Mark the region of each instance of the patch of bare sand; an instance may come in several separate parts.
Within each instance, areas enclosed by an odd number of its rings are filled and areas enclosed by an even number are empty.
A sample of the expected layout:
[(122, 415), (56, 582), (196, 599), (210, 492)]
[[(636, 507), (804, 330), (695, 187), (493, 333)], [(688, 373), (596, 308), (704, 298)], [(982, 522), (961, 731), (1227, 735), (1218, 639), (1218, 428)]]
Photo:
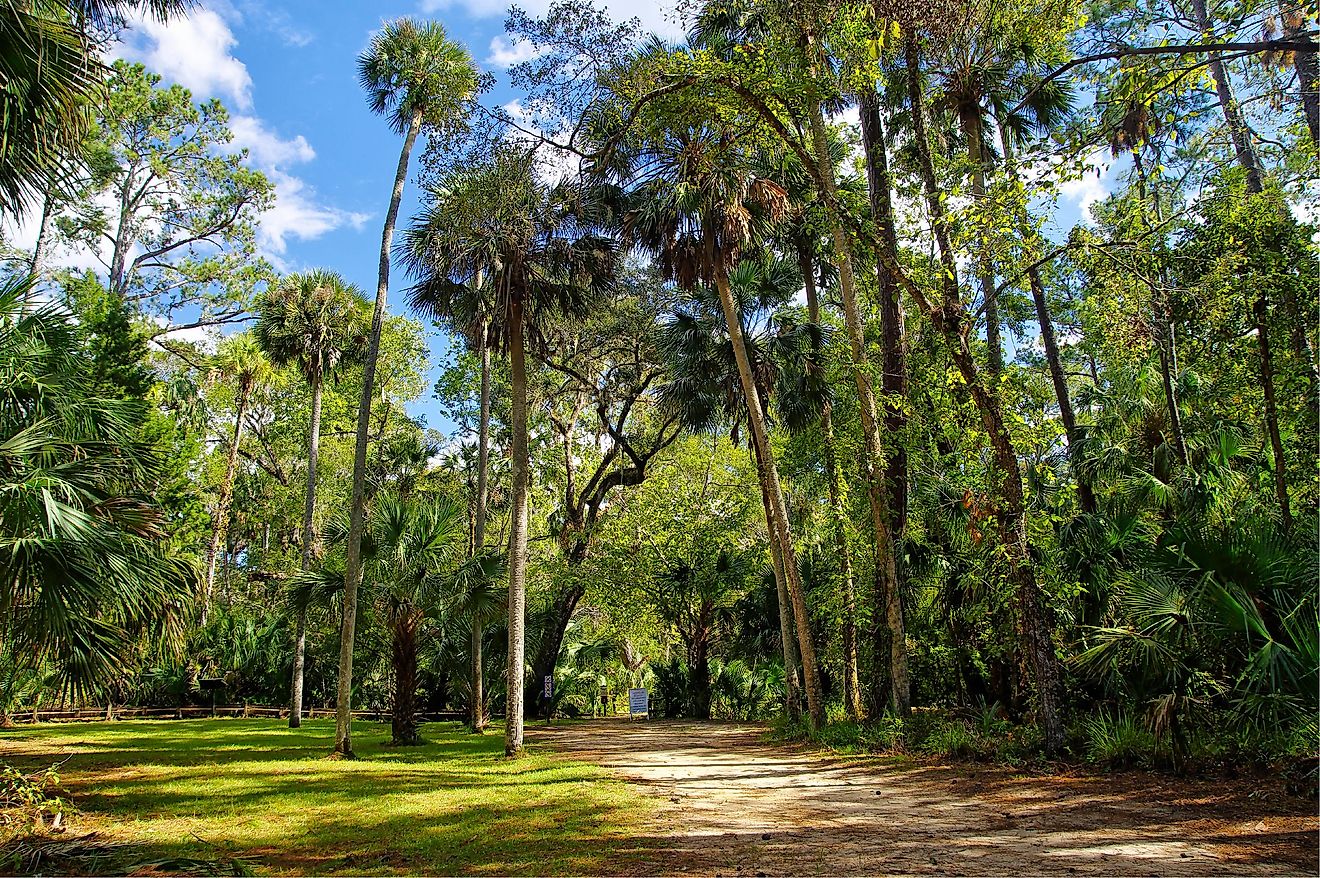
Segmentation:
[(1022, 776), (1000, 767), (900, 763), (886, 759), (846, 760), (763, 742), (761, 726), (702, 723), (603, 721), (528, 729), (531, 741), (604, 766), (659, 799), (659, 815), (651, 833), (636, 839), (629, 861), (611, 865), (629, 874), (709, 873), (730, 876), (900, 874), (995, 875), (1317, 875), (1317, 822), (1313, 804), (1260, 790), (1250, 782), (1184, 780), (1146, 774)]

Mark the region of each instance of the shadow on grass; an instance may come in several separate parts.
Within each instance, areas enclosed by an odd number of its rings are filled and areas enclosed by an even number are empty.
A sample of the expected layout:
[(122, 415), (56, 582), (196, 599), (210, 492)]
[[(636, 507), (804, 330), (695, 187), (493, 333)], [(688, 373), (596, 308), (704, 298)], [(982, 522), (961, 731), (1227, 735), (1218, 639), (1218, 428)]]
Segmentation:
[[(457, 723), (424, 726), (425, 746), (401, 748), (388, 746), (388, 726), (355, 723), (356, 761), (329, 759), (334, 723), (315, 720), (294, 731), (275, 720), (174, 720), (30, 727), (0, 736), (0, 757), (28, 771), (68, 758), (60, 775), (78, 810), (71, 833), (96, 833), (83, 854), (66, 854), (55, 870), (79, 875), (133, 871), (136, 865), (182, 858), (249, 862), (259, 871), (283, 873), (577, 874), (627, 872), (635, 824), (650, 808), (639, 796), (591, 765), (535, 753), (515, 761), (504, 759), (502, 735), (470, 736)], [(22, 872), (12, 838), (0, 861)]]

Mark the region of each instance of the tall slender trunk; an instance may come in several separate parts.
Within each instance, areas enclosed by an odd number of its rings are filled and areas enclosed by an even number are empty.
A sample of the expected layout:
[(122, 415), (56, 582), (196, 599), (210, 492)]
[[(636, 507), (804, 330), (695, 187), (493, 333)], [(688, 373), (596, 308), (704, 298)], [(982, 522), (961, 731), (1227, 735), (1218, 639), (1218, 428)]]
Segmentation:
[[(907, 336), (899, 286), (888, 266), (898, 263), (899, 251), (892, 199), (892, 181), (888, 161), (886, 136), (879, 110), (879, 98), (873, 85), (858, 92), (859, 114), (868, 183), (868, 199), (879, 233), (876, 246), (882, 249), (884, 258), (877, 259), (877, 274), (881, 320), (884, 409), (884, 428), (893, 440), (884, 482), (885, 503), (895, 550), (895, 583), (901, 592), (906, 577), (902, 549), (906, 536), (908, 497), (908, 458), (902, 435), (907, 425), (905, 406), (908, 395)], [(877, 622), (872, 627), (873, 652), (870, 701), (873, 714), (877, 715), (883, 711), (885, 683), (891, 679), (892, 663), (891, 640), (887, 628)]]
[(529, 470), (527, 380), (525, 361), (523, 314), (524, 304), (520, 292), (515, 291), (509, 309), (509, 350), (511, 373), (512, 480), (511, 519), (509, 536), (508, 657), (506, 676), (506, 719), (505, 752), (507, 756), (519, 756), (523, 751), (524, 719), (525, 618), (529, 509)]
[(227, 534), (239, 449), (244, 429), (244, 421), (253, 388), (250, 381), (245, 380), (241, 383), (237, 405), (235, 421), (227, 456), (225, 473), (213, 520), (211, 540), (208, 547), (206, 571), (202, 601), (200, 623), (204, 628), (208, 617), (220, 547)]
[(796, 626), (810, 721), (813, 728), (821, 728), (825, 723), (825, 707), (821, 690), (815, 647), (795, 552), (792, 545), (785, 502), (760, 402), (760, 396), (754, 381), (735, 302), (726, 271), (715, 257), (713, 229), (707, 232), (706, 245), (708, 264), (713, 265), (715, 285), (719, 294), (736, 360), (746, 403), (753, 440), (757, 445), (765, 465), (772, 517), (771, 527), (776, 531), (779, 542), (783, 567)]
[(357, 595), (362, 576), (361, 546), (365, 525), (367, 448), (383, 324), (387, 311), (391, 247), (399, 206), (406, 181), (410, 156), (421, 128), (422, 114), (417, 109), (410, 121), (397, 165), (392, 193), (383, 228), (378, 267), (378, 284), (371, 332), (363, 368), (363, 385), (359, 407), (355, 444), (349, 532), (347, 540), (338, 684), (335, 751), (348, 759), (354, 756), (351, 743), (351, 710), (353, 658), (357, 610)]
[[(839, 287), (850, 346), (853, 376), (857, 387), (862, 420), (864, 447), (863, 471), (870, 505), (874, 541), (877, 600), (883, 598), (884, 613), (890, 636), (889, 669), (892, 703), (900, 716), (910, 712), (910, 688), (901, 591), (898, 580), (896, 554), (884, 489), (885, 461), (879, 429), (879, 414), (870, 378), (863, 324), (854, 284), (851, 240), (840, 219), (835, 216), (832, 229), (839, 277)], [(819, 104), (812, 103), (810, 122), (814, 149), (821, 184), (830, 203), (838, 202), (834, 167), (830, 161), (823, 115)]]
[[(314, 521), (316, 499), (323, 384), (321, 375), (317, 373), (311, 377), (311, 409), (307, 448), (308, 466), (303, 521), (302, 570), (309, 570), (315, 561), (317, 536)], [(305, 667), (306, 629), (308, 607), (304, 605), (298, 608), (296, 623), (294, 658), (291, 686), (291, 707), (289, 721), (290, 728), (298, 728), (301, 724)]]
[[(978, 236), (976, 247), (976, 273), (982, 293), (986, 322), (989, 372), (993, 389), (997, 390), (999, 377), (1003, 369), (1003, 355), (994, 266), (986, 236)], [(983, 210), (987, 190), (986, 181), (986, 161), (983, 148), (984, 133), (979, 113), (963, 112), (960, 116), (960, 124), (967, 143), (968, 157), (972, 167), (971, 180), (973, 197)]]
[[(840, 576), (844, 598), (842, 628), (844, 671), (844, 702), (850, 717), (860, 721), (862, 713), (859, 678), (855, 586), (852, 565), (852, 556), (846, 533), (842, 494), (841, 475), (835, 450), (832, 420), (832, 403), (827, 397), (822, 404), (820, 420), (829, 500), (829, 515), (840, 566)], [(801, 243), (797, 249), (804, 282), (809, 318), (814, 323), (820, 323), (820, 309), (813, 262), (807, 243)]]
[(38, 288), (45, 275), (46, 254), (49, 249), (50, 238), (54, 231), (55, 199), (54, 194), (48, 190), (44, 198), (37, 239), (34, 245), (29, 269), (34, 282), (24, 295), (23, 310), (33, 308)]
[(1307, 34), (1309, 20), (1306, 2), (1300, 2), (1294, 12), (1282, 14), (1284, 35), (1290, 41), (1305, 41), (1311, 43), (1312, 48), (1307, 51), (1292, 52), (1292, 61), (1298, 80), (1298, 89), (1313, 147), (1320, 147), (1320, 95), (1317, 91), (1320, 86), (1320, 73), (1317, 69), (1317, 59), (1315, 43)]
[[(1251, 309), (1259, 350), (1259, 372), (1263, 391), (1266, 429), (1272, 451), (1275, 489), (1285, 529), (1291, 529), (1292, 519), (1287, 485), (1286, 464), (1278, 420), (1272, 348), (1269, 333), (1269, 318), (1270, 308), (1266, 284), (1256, 284), (1257, 294)], [(1264, 192), (1260, 166), (1251, 138), (1251, 134), (1239, 107), (1234, 99), (1228, 73), (1217, 53), (1211, 53), (1208, 65), (1221, 109), (1228, 127), (1237, 162), (1246, 175), (1246, 188), (1249, 195), (1258, 195)], [(1204, 33), (1209, 33), (1212, 25), (1205, 0), (1191, 0), (1199, 28)]]
[(753, 442), (752, 447), (767, 526), (773, 573), (776, 584), (778, 613), (782, 651), (785, 673), (785, 711), (788, 718), (796, 720), (800, 713), (800, 679), (798, 673), (799, 661), (791, 601), (785, 576), (782, 553), (779, 542), (777, 529), (774, 525), (774, 514), (771, 502), (765, 464), (761, 457), (759, 447)]
[(931, 160), (920, 74), (919, 49), (911, 34), (904, 41), (906, 75), (916, 150), (925, 198), (934, 229), (943, 270), (943, 303), (933, 308), (913, 285), (909, 287), (944, 339), (950, 355), (969, 390), (990, 440), (995, 464), (999, 476), (997, 516), (1001, 541), (1018, 604), (1022, 651), (1035, 684), (1038, 713), (1047, 753), (1056, 752), (1063, 744), (1063, 726), (1059, 710), (1060, 674), (1046, 613), (1035, 579), (1026, 529), (1026, 508), (1019, 461), (1002, 413), (998, 396), (987, 388), (969, 348), (966, 335), (967, 314), (958, 286), (955, 257), (948, 240), (947, 223)]
[[(488, 340), (489, 323), (483, 319), (480, 333), (481, 378), (478, 438), (478, 464), (473, 549), (479, 555), (484, 549), (488, 499), (490, 410), (491, 404), (491, 355)], [(470, 690), (470, 726), (474, 733), (482, 733), (486, 724), (484, 705), (482, 639), (483, 627), (482, 620), (474, 613), (471, 625), (470, 646), (471, 675)]]
[(390, 625), (392, 632), (392, 683), (391, 716), (392, 744), (398, 746), (414, 746), (421, 743), (418, 726), (416, 696), (418, 677), (418, 631), (421, 621), (421, 613), (411, 606), (403, 606), (393, 610)]

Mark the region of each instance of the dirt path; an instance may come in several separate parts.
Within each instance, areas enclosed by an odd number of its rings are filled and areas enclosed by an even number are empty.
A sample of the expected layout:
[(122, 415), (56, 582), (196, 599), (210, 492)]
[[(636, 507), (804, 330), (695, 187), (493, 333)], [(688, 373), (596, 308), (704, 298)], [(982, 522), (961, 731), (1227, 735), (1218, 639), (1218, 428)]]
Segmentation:
[(603, 765), (658, 797), (660, 808), (653, 835), (636, 840), (637, 862), (618, 865), (635, 874), (711, 873), (732, 876), (796, 874), (1101, 875), (1316, 875), (1317, 823), (1312, 805), (1246, 782), (1180, 780), (1144, 774), (1025, 777), (1000, 768), (916, 764), (877, 759), (846, 761), (764, 743), (759, 727), (672, 722), (599, 722), (529, 730), (533, 741)]

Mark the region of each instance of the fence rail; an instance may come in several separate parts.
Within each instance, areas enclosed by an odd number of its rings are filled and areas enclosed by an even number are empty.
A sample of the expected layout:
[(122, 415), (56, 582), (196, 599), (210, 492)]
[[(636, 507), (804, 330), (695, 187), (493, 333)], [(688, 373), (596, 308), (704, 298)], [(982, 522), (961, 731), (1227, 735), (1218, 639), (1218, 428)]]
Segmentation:
[[(243, 704), (239, 705), (189, 706), (165, 708), (121, 707), (107, 708), (103, 707), (66, 710), (40, 710), (11, 714), (8, 719), (13, 723), (78, 722), (126, 719), (191, 719), (216, 717), (237, 718), (287, 718), (291, 712), (286, 708)], [(455, 711), (418, 713), (418, 719), (423, 722), (464, 721), (466, 713)], [(389, 721), (391, 715), (388, 711), (354, 710), (353, 719), (382, 722)], [(334, 708), (304, 709), (304, 718), (331, 718), (337, 715)]]

